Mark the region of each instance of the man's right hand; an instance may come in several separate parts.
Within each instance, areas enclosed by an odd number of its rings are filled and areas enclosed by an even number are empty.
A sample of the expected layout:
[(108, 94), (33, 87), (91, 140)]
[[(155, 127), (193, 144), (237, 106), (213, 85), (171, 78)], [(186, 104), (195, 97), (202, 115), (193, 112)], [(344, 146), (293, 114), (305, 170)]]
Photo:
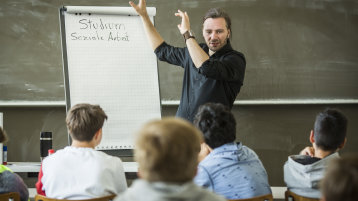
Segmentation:
[(315, 152), (314, 148), (312, 147), (307, 147), (303, 149), (300, 153), (300, 155), (307, 155), (313, 157)]
[(136, 11), (139, 15), (143, 17), (143, 16), (147, 16), (148, 14), (147, 15), (146, 4), (146, 0), (139, 0), (139, 3), (138, 4), (134, 4), (134, 2), (130, 1), (129, 2), (129, 3)]

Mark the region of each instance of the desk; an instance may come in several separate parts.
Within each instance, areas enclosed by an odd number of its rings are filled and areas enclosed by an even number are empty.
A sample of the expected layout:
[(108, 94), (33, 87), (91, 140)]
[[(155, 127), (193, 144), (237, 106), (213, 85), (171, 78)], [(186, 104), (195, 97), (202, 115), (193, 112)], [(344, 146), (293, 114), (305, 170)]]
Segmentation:
[[(7, 168), (8, 166), (12, 171), (17, 172), (39, 172), (41, 164), (40, 162), (8, 162)], [(137, 173), (138, 171), (138, 163), (136, 162), (121, 162), (123, 163), (124, 171), (127, 173)], [(271, 187), (272, 193), (274, 198), (277, 199), (284, 199), (284, 194), (287, 188), (288, 187), (279, 187), (275, 186), (277, 187)], [(30, 195), (30, 199), (34, 197), (36, 193), (36, 189), (34, 188), (29, 188)]]
[[(8, 162), (8, 163), (6, 166), (15, 172), (38, 172), (40, 171), (41, 163), (39, 162)], [(138, 172), (138, 163), (136, 162), (123, 162), (124, 172), (129, 173), (134, 173)]]
[[(272, 192), (274, 200), (275, 199), (283, 199), (285, 198), (284, 194), (287, 189), (286, 187), (271, 187)], [(33, 197), (37, 194), (36, 189), (37, 188), (29, 188), (29, 197), (31, 198), (35, 198)]]

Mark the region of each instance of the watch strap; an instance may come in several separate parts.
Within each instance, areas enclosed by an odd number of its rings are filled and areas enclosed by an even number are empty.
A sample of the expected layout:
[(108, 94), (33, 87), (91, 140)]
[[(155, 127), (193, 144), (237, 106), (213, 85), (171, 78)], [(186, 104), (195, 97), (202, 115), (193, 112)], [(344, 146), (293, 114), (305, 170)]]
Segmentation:
[(185, 41), (185, 43), (187, 39), (188, 40), (190, 38), (194, 38), (194, 39), (196, 38), (192, 35), (191, 31), (186, 31), (183, 35)]

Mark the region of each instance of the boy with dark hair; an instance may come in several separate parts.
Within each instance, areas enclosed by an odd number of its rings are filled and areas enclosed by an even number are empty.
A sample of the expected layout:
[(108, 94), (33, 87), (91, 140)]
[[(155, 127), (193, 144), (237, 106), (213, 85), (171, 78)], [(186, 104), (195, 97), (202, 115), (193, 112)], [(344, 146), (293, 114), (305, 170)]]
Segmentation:
[(236, 122), (234, 116), (227, 107), (221, 104), (208, 103), (199, 107), (199, 110), (195, 118), (194, 123), (202, 132), (204, 137), (204, 142), (201, 146), (201, 151), (199, 155), (199, 163), (197, 176), (193, 179), (195, 183), (229, 199), (241, 199), (250, 198), (271, 193), (266, 171), (260, 160), (254, 151), (238, 142), (235, 142), (236, 136)]
[(44, 159), (42, 164), (42, 168), (39, 174), (39, 179), (36, 185), (37, 193), (51, 198), (79, 200), (80, 199), (87, 199), (104, 196), (112, 194), (117, 194), (127, 189), (127, 185), (121, 160), (117, 157), (110, 156), (102, 152), (93, 149), (101, 142), (102, 136), (102, 128), (107, 116), (100, 106), (87, 104), (77, 104), (71, 108), (67, 115), (66, 120), (68, 130), (73, 140), (72, 145), (60, 150)]
[(341, 112), (335, 109), (327, 109), (317, 115), (314, 126), (314, 130), (311, 130), (309, 139), (312, 144), (312, 147), (307, 147), (297, 155), (289, 156), (287, 161), (284, 166), (284, 179), (289, 190), (304, 197), (315, 198), (320, 198), (321, 194), (319, 190), (318, 185), (323, 176), (327, 163), (331, 160), (339, 157), (338, 150), (344, 147), (346, 141), (347, 119)]

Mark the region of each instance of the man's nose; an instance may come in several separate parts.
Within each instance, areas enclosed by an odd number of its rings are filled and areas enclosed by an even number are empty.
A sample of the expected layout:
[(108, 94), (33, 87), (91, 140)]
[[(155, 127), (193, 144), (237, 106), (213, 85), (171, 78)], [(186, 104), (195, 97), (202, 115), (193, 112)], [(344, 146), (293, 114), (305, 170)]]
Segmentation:
[(212, 40), (213, 39), (217, 39), (218, 37), (217, 33), (213, 32), (212, 32), (210, 36)]

